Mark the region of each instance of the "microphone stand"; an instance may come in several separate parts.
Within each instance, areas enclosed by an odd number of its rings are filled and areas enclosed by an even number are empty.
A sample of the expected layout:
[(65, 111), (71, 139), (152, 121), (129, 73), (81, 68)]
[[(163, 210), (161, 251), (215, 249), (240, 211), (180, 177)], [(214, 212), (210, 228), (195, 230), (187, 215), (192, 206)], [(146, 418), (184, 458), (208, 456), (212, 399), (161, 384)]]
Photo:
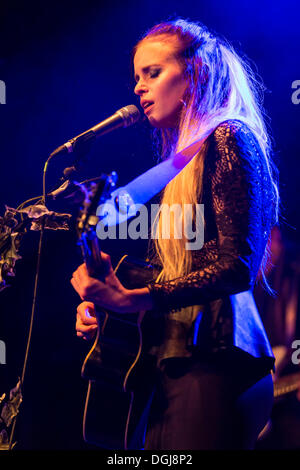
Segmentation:
[[(16, 443), (13, 442), (17, 419), (19, 412), (19, 407), (22, 401), (22, 392), (25, 376), (28, 360), (32, 336), (33, 325), (36, 311), (36, 305), (40, 270), (43, 239), (46, 219), (42, 217), (40, 228), (40, 234), (38, 248), (38, 252), (36, 269), (32, 304), (29, 329), (27, 338), (25, 354), (21, 376), (15, 388), (18, 401), (15, 411), (10, 402), (7, 405), (12, 414), (8, 426), (12, 425), (7, 445), (0, 444), (1, 449), (12, 450)], [(52, 192), (54, 193), (61, 194), (67, 188), (73, 184), (75, 174), (78, 170), (77, 167), (85, 155), (89, 151), (92, 140), (90, 136), (88, 140), (84, 139), (77, 141), (75, 147), (77, 157), (72, 166), (64, 169), (63, 174), (60, 180), (65, 184), (66, 182), (66, 188), (61, 189), (61, 186)], [(43, 189), (42, 204), (46, 207), (46, 186), (45, 182), (47, 169), (50, 161), (56, 154), (54, 151), (48, 158), (44, 166), (43, 175)], [(28, 218), (25, 222), (28, 224)]]

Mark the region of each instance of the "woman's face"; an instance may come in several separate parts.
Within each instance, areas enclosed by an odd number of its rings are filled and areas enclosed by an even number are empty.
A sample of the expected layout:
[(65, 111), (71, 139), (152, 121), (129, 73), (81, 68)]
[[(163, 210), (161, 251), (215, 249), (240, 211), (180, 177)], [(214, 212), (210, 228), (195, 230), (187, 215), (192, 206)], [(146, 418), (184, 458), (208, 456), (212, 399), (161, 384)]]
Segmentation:
[(136, 84), (134, 91), (140, 98), (140, 103), (151, 125), (158, 128), (166, 128), (175, 127), (178, 123), (179, 114), (183, 104), (182, 100), (188, 85), (187, 79), (185, 78), (182, 67), (174, 55), (171, 45), (158, 40), (147, 40), (141, 43), (136, 52), (134, 59), (134, 69)]

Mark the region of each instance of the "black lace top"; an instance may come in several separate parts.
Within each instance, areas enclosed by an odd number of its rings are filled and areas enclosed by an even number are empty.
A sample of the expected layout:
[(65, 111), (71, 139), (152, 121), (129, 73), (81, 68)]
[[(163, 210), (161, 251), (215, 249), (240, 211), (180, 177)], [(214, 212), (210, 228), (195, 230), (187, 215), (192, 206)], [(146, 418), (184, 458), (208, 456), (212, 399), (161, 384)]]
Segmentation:
[[(218, 325), (227, 323), (227, 339), (232, 345), (239, 342), (234, 339), (235, 317), (235, 309), (232, 296), (253, 288), (261, 263), (272, 224), (274, 211), (273, 202), (273, 189), (266, 161), (254, 135), (245, 124), (237, 120), (232, 120), (221, 123), (209, 138), (209, 146), (204, 165), (202, 202), (204, 206), (205, 227), (203, 248), (193, 252), (193, 263), (192, 270), (188, 275), (159, 283), (152, 282), (148, 285), (157, 312), (171, 314), (166, 316), (166, 331), (168, 331), (168, 321), (172, 323), (172, 313), (188, 306), (200, 305), (210, 312), (204, 315), (214, 316), (207, 322), (206, 337), (214, 336), (215, 346), (224, 340), (224, 331), (217, 334), (212, 332)], [(253, 327), (253, 318), (247, 318), (252, 312), (248, 312), (244, 319), (245, 323), (243, 327), (246, 342), (255, 341), (257, 327)], [(179, 316), (175, 317), (177, 323), (186, 321), (184, 308)], [(162, 355), (176, 355), (176, 338), (171, 353), (166, 349)], [(252, 326), (247, 329), (247, 323)], [(219, 307), (215, 308), (217, 302)], [(228, 321), (224, 322), (226, 316)]]

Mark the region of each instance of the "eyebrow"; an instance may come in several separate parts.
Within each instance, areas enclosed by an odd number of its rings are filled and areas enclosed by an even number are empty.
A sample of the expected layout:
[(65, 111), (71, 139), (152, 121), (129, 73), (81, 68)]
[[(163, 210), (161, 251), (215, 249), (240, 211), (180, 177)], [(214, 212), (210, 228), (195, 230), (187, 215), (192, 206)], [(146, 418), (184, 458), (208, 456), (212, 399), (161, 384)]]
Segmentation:
[[(159, 64), (151, 64), (151, 65), (143, 67), (142, 69), (142, 73), (143, 73), (147, 74), (152, 67), (160, 67), (163, 65)], [(140, 76), (137, 74), (136, 75), (135, 73), (134, 78), (137, 82), (137, 78)]]

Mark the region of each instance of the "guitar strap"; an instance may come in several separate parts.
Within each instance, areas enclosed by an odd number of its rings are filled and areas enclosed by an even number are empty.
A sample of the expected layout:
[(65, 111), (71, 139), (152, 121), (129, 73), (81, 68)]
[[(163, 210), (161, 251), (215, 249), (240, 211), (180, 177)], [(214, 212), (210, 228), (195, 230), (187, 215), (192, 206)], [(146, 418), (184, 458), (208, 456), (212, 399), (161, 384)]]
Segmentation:
[(152, 168), (136, 178), (125, 186), (118, 189), (111, 193), (111, 198), (97, 210), (97, 214), (104, 226), (111, 226), (125, 221), (131, 217), (135, 216), (140, 206), (144, 204), (161, 191), (192, 159), (200, 150), (203, 144), (212, 131), (211, 129), (201, 138), (183, 150), (170, 157), (166, 160)]

